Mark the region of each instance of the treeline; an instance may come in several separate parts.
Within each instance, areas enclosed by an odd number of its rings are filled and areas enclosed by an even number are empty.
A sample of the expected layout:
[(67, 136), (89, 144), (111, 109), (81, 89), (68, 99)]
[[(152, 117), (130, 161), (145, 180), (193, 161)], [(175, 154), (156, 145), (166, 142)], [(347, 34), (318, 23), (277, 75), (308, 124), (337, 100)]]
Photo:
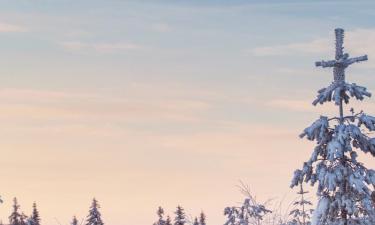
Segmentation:
[[(39, 212), (37, 208), (37, 205), (34, 201), (32, 208), (32, 212), (30, 216), (28, 216), (22, 212), (20, 212), (20, 206), (18, 203), (17, 198), (13, 199), (12, 211), (11, 215), (9, 217), (9, 225), (41, 225), (41, 220)], [(101, 214), (99, 211), (100, 206), (97, 200), (94, 198), (90, 207), (88, 215), (86, 218), (84, 225), (104, 225), (104, 224), (101, 218)], [(77, 218), (74, 215), (73, 218), (71, 222), (71, 225), (80, 225), (84, 222), (79, 223)], [(3, 224), (2, 221), (1, 224)]]
[[(228, 207), (225, 207), (224, 212), (225, 220), (224, 225), (311, 225), (311, 219), (313, 211), (311, 208), (312, 204), (305, 195), (309, 192), (305, 191), (302, 184), (300, 184), (300, 189), (297, 193), (298, 197), (292, 202), (288, 206), (285, 210), (282, 207), (283, 202), (274, 202), (270, 199), (262, 203), (257, 201), (255, 196), (250, 192), (250, 188), (241, 182), (239, 186), (240, 190), (245, 197), (242, 204)], [(197, 217), (192, 218), (186, 216), (184, 209), (180, 206), (177, 206), (173, 219), (168, 215), (166, 216), (163, 208), (159, 207), (156, 212), (158, 217), (157, 221), (152, 224), (154, 225), (206, 225), (206, 216), (203, 212)]]
[(187, 217), (184, 210), (181, 206), (177, 206), (175, 213), (174, 211), (174, 216), (173, 223), (169, 215), (168, 214), (165, 218), (165, 213), (163, 208), (159, 207), (156, 213), (158, 217), (158, 220), (152, 225), (183, 225), (187, 224), (200, 225), (206, 225), (206, 216), (203, 211), (200, 213), (199, 218), (197, 217), (194, 218), (193, 221)]

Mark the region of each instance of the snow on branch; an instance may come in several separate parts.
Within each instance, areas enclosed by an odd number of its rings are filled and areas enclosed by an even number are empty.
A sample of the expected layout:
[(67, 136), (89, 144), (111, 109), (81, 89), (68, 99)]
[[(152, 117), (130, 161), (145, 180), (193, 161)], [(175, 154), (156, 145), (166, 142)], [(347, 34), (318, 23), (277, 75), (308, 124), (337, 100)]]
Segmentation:
[(370, 97), (371, 97), (371, 93), (367, 91), (367, 87), (359, 86), (354, 83), (351, 84), (342, 82), (333, 82), (331, 85), (325, 88), (319, 90), (316, 98), (313, 102), (312, 105), (322, 104), (325, 102), (329, 102), (333, 100), (334, 100), (335, 104), (339, 105), (342, 99), (346, 104), (350, 102), (349, 101), (350, 97), (354, 97), (358, 100), (363, 100), (365, 96)]
[(359, 118), (358, 126), (359, 128), (362, 124), (371, 131), (374, 131), (375, 129), (375, 117), (364, 114), (362, 114)]
[(302, 138), (307, 135), (307, 139), (311, 140), (315, 140), (315, 138), (318, 142), (319, 143), (327, 136), (329, 124), (328, 119), (327, 117), (322, 116), (317, 120), (310, 126), (304, 129), (303, 133), (299, 136)]
[(268, 201), (262, 204), (257, 202), (255, 197), (251, 193), (249, 187), (241, 182), (240, 189), (242, 193), (246, 195), (246, 197), (242, 205), (238, 206), (226, 207), (224, 210), (224, 215), (228, 218), (224, 225), (260, 225), (262, 220), (268, 214), (273, 212), (265, 207)]

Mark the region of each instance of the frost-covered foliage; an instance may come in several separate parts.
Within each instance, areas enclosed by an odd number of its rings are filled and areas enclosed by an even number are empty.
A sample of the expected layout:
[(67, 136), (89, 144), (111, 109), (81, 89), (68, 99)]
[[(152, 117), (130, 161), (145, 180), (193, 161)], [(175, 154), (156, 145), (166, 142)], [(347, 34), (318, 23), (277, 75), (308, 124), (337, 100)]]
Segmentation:
[(262, 221), (266, 215), (272, 213), (272, 211), (266, 208), (265, 203), (261, 204), (256, 201), (256, 200), (251, 194), (248, 188), (242, 190), (242, 192), (246, 194), (246, 198), (241, 206), (237, 206), (227, 207), (224, 210), (224, 214), (227, 218), (225, 225), (260, 225)]
[(371, 94), (367, 91), (366, 87), (358, 86), (355, 83), (351, 84), (347, 83), (343, 83), (333, 82), (331, 85), (325, 88), (319, 90), (318, 93), (317, 98), (313, 101), (313, 105), (317, 105), (318, 103), (322, 104), (325, 102), (330, 101), (334, 101), (336, 105), (339, 105), (341, 100), (344, 100), (345, 103), (349, 103), (349, 101), (350, 97), (354, 97), (358, 100), (363, 100), (365, 96), (370, 98)]
[(286, 224), (291, 225), (309, 225), (311, 224), (310, 219), (311, 221), (311, 214), (313, 210), (308, 208), (312, 206), (312, 204), (310, 201), (306, 200), (305, 196), (308, 192), (303, 189), (303, 185), (301, 183), (299, 192), (296, 193), (301, 196), (300, 197), (300, 198), (294, 202), (293, 203), (294, 208), (290, 211), (289, 215), (293, 218)]
[(229, 207), (225, 208), (224, 213), (224, 215), (226, 215), (228, 219), (225, 225), (241, 225), (260, 224), (260, 222), (267, 213), (271, 213), (273, 211), (268, 210), (264, 205), (254, 203), (251, 198), (246, 198), (242, 206), (238, 207)]
[(86, 225), (104, 225), (104, 224), (101, 218), (101, 213), (99, 211), (100, 206), (97, 200), (94, 198), (91, 206), (89, 211), (89, 215), (87, 217), (86, 221)]
[(260, 222), (267, 213), (271, 213), (271, 210), (268, 210), (264, 205), (258, 204), (254, 204), (250, 198), (246, 198), (242, 206), (236, 207), (237, 206), (229, 207), (225, 208), (224, 213), (228, 218), (228, 221), (224, 224), (227, 225), (241, 225), (260, 224)]
[[(313, 225), (327, 224), (332, 225), (344, 225), (359, 224), (364, 225), (371, 224), (375, 224), (375, 215), (374, 204), (371, 198), (375, 183), (375, 171), (367, 168), (357, 159), (357, 152), (361, 151), (375, 156), (375, 139), (368, 133), (375, 130), (375, 117), (370, 116), (362, 112), (355, 114), (353, 109), (351, 115), (345, 116), (343, 113), (343, 103), (348, 103), (351, 97), (361, 100), (365, 97), (370, 97), (371, 95), (365, 88), (354, 84), (349, 84), (345, 82), (345, 68), (356, 60), (349, 59), (347, 54), (342, 53), (343, 48), (341, 43), (336, 43), (336, 60), (328, 66), (334, 67), (334, 82), (327, 88), (321, 89), (318, 93), (318, 97), (313, 103), (314, 105), (334, 100), (335, 104), (339, 106), (339, 116), (331, 118), (322, 116), (310, 126), (304, 130), (301, 136), (317, 143), (309, 160), (303, 164), (302, 169), (295, 171), (292, 181), (291, 187), (297, 186), (304, 182), (317, 186), (317, 192), (319, 199), (318, 204), (314, 212), (312, 221)], [(343, 29), (336, 29), (336, 34), (337, 40), (342, 41), (343, 37)], [(367, 133), (361, 128), (365, 128), (369, 131)], [(367, 59), (366, 55), (360, 61)]]

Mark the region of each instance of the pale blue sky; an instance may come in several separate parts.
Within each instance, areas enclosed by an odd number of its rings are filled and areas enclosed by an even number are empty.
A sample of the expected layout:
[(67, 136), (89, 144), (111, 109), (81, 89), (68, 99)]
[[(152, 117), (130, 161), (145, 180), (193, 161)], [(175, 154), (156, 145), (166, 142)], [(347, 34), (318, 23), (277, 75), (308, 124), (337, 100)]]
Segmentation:
[[(170, 213), (178, 203), (184, 205), (188, 212), (195, 215), (202, 209), (207, 212), (210, 224), (223, 224), (222, 210), (225, 206), (239, 202), (241, 198), (235, 186), (240, 178), (249, 184), (261, 199), (294, 194), (288, 187), (293, 170), (300, 166), (308, 157), (311, 145), (298, 139), (299, 132), (322, 113), (333, 114), (335, 109), (331, 106), (315, 109), (310, 104), (318, 89), (328, 84), (332, 78), (331, 71), (313, 67), (315, 60), (330, 59), (333, 54), (333, 28), (342, 27), (347, 31), (346, 47), (352, 55), (368, 54), (370, 61), (348, 69), (348, 79), (374, 90), (375, 44), (374, 1), (198, 1), (132, 1), (14, 0), (0, 2), (0, 127), (1, 143), (0, 174), (4, 184), (0, 191), (6, 202), (0, 208), (4, 222), (10, 210), (10, 199), (16, 195), (27, 212), (35, 199), (39, 203), (44, 224), (54, 224), (55, 216), (66, 224), (73, 214), (84, 218), (91, 197), (95, 195), (102, 203), (105, 222), (115, 225), (150, 225), (156, 217), (153, 213), (160, 204)], [(359, 107), (375, 111), (374, 100), (369, 100), (367, 105)]]

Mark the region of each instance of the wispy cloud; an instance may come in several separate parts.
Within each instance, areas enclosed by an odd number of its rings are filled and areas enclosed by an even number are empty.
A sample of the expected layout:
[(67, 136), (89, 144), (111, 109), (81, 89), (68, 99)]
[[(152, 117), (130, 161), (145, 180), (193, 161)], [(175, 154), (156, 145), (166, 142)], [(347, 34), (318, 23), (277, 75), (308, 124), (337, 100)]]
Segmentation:
[(70, 92), (44, 91), (28, 89), (4, 89), (0, 91), (0, 109), (4, 112), (0, 117), (0, 119), (7, 118), (22, 118), (47, 120), (53, 118), (58, 120), (65, 121), (72, 119), (77, 120), (96, 120), (117, 121), (137, 123), (154, 122), (174, 123), (191, 122), (196, 122), (202, 120), (200, 113), (210, 109), (210, 103), (205, 101), (193, 98), (183, 98), (177, 97), (165, 99), (163, 96), (151, 96), (143, 91), (139, 93), (134, 92), (116, 95), (108, 93), (101, 93), (101, 94), (89, 92), (85, 93), (77, 92)]
[(118, 42), (120, 43), (90, 43), (78, 41), (69, 41), (67, 42), (63, 42), (60, 44), (64, 47), (63, 48), (69, 51), (78, 52), (92, 52), (92, 51), (100, 53), (115, 53), (126, 52), (128, 51), (142, 48), (141, 46), (136, 44), (130, 43)]
[(22, 26), (9, 23), (1, 22), (0, 23), (0, 33), (7, 33), (22, 32), (26, 32), (27, 30), (26, 28)]
[(253, 49), (252, 53), (257, 56), (265, 56), (286, 55), (290, 55), (298, 53), (317, 53), (326, 52), (328, 47), (330, 43), (328, 39), (317, 39), (312, 41), (308, 42), (295, 43), (283, 45), (279, 45), (266, 47), (257, 47)]

